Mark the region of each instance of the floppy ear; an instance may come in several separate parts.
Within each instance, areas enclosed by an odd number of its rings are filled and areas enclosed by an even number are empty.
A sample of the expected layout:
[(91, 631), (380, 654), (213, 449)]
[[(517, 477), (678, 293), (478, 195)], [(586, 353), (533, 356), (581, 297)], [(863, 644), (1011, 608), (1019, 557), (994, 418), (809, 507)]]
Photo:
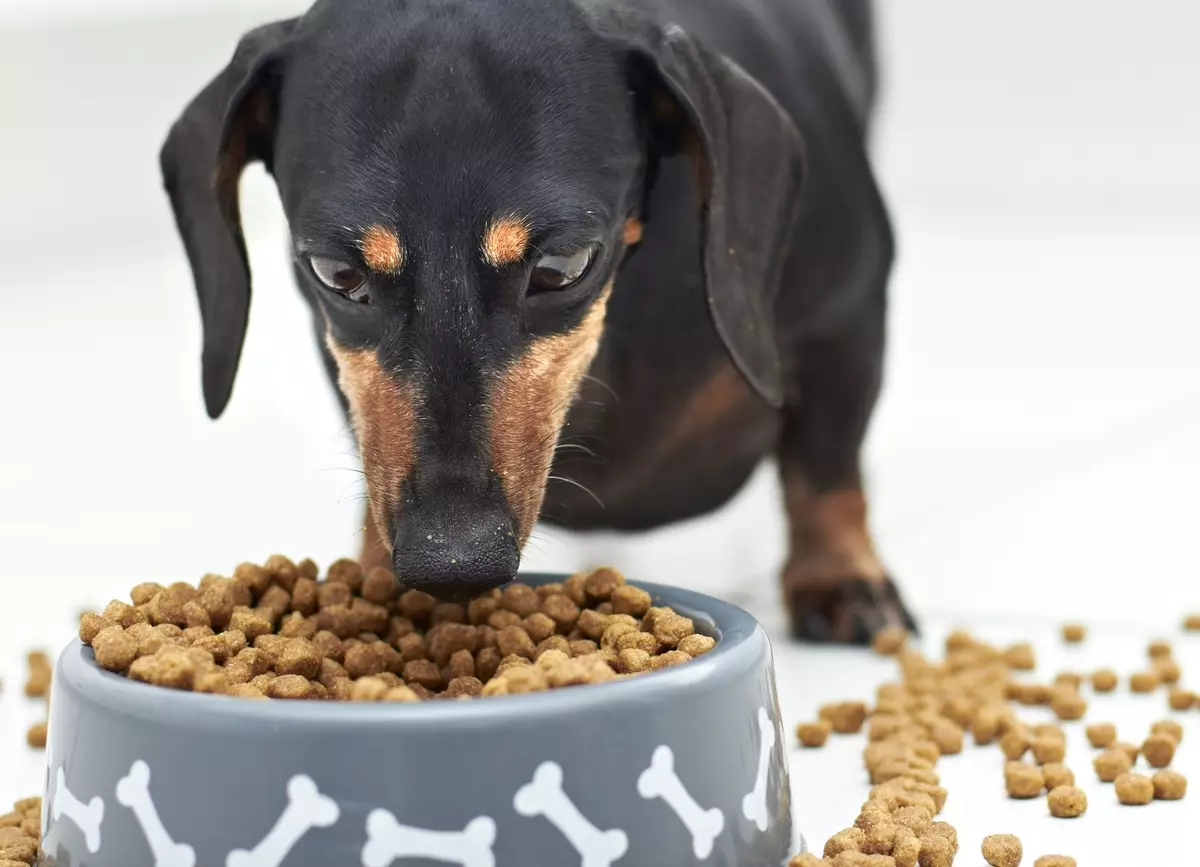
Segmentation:
[[(805, 163), (804, 143), (793, 121), (763, 86), (730, 60), (705, 48), (677, 26), (642, 30), (633, 40), (635, 66), (648, 67), (650, 82), (635, 83), (635, 88), (664, 88), (669, 98), (667, 115), (675, 105), (681, 110), (677, 143), (696, 160), (702, 212), (703, 263), (708, 304), (717, 331), (738, 370), (771, 406), (781, 406), (784, 394), (780, 359), (776, 342), (774, 308), (791, 232), (798, 215)], [(644, 98), (661, 101), (654, 126), (662, 130), (661, 93), (642, 94)]]
[(270, 163), (278, 90), (280, 53), (295, 22), (291, 20), (260, 26), (242, 37), (229, 64), (191, 102), (171, 128), (160, 153), (161, 173), (191, 268), (199, 300), (203, 326), (202, 383), (208, 416), (218, 418), (229, 400), (246, 331), (250, 298), (249, 265), (241, 227), (238, 200), (238, 181), (246, 164), (258, 160)]

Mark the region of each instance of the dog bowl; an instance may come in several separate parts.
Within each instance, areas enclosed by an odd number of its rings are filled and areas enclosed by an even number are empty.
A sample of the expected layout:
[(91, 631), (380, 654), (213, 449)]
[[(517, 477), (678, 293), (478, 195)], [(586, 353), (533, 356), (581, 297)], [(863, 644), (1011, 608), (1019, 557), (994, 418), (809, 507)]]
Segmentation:
[[(467, 867), (688, 867), (780, 867), (794, 851), (784, 729), (780, 720), (769, 640), (758, 622), (740, 609), (697, 593), (641, 583), (659, 605), (670, 605), (719, 641), (714, 650), (690, 663), (628, 679), (530, 695), (410, 704), (262, 701), (178, 692), (129, 680), (99, 669), (89, 648), (75, 640), (60, 657), (52, 693), (41, 864), (63, 867), (422, 867), (451, 864)], [(564, 576), (521, 576), (530, 585), (560, 580)]]

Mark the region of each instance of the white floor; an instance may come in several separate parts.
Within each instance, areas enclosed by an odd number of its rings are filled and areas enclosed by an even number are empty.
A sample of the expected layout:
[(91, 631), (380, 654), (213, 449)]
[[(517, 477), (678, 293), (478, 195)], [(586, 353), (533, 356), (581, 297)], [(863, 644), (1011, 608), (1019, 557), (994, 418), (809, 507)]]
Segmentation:
[[(1200, 607), (1195, 549), (1200, 429), (1200, 170), (1200, 125), (1182, 109), (1200, 72), (1181, 23), (1195, 7), (1157, 0), (1131, 21), (1120, 2), (1039, 6), (1038, 28), (1025, 27), (1036, 3), (962, 3), (914, 0), (888, 26), (896, 82), (878, 139), (880, 166), (900, 231), (887, 385), (867, 450), (874, 525), (886, 560), (931, 628), (964, 622), (996, 637), (1042, 635), (1046, 672), (1111, 664), (1128, 671), (1150, 635), (1173, 633), (1182, 612)], [(0, 76), (2, 111), (49, 133), (6, 140), (1, 192), (10, 206), (0, 216), (0, 587), (0, 745), (0, 803), (36, 791), (40, 759), (15, 747), (39, 709), (19, 697), (21, 655), (28, 646), (61, 647), (79, 607), (102, 603), (142, 580), (189, 579), (276, 551), (327, 561), (355, 550), (360, 505), (351, 445), (322, 377), (303, 308), (285, 280), (280, 216), (260, 173), (246, 179), (245, 211), (257, 289), (242, 371), (229, 412), (218, 424), (205, 419), (199, 389), (199, 323), (186, 267), (153, 174), (157, 137), (182, 98), (229, 53), (226, 41), (256, 15), (244, 10), (227, 20), (81, 25), (62, 39), (46, 28), (0, 34), (4, 55), (43, 72), (38, 91)], [(740, 600), (777, 630), (773, 578), (783, 553), (776, 486), (767, 466), (734, 504), (717, 516), (639, 539), (575, 538), (543, 531), (527, 554), (527, 568), (560, 568), (613, 561), (634, 577), (687, 585)], [(1178, 855), (1174, 824), (1194, 803), (1121, 810), (1089, 774), (1086, 747), (1072, 740), (1068, 757), (1092, 799), (1089, 815), (1078, 822), (1050, 821), (1039, 804), (1004, 799), (998, 754), (988, 750), (945, 761), (942, 771), (952, 794), (947, 814), (962, 830), (965, 864), (976, 864), (979, 837), (999, 830), (1022, 834), (1030, 854), (1061, 849), (1088, 867), (1148, 863)], [(798, 823), (815, 843), (849, 822), (865, 794), (858, 737), (792, 757)], [(798, 720), (827, 700), (867, 695), (891, 668), (860, 653), (794, 647), (780, 637), (776, 645), (785, 711)], [(1093, 712), (1137, 733), (1165, 712), (1163, 700), (1121, 696), (1095, 702)], [(1063, 617), (1088, 620), (1098, 631), (1078, 658), (1051, 659), (1053, 625)], [(1200, 715), (1192, 713), (1178, 767), (1200, 778)], [(102, 132), (87, 149), (62, 132), (80, 115)], [(1200, 639), (1181, 644), (1185, 665), (1200, 666)], [(162, 38), (162, 30), (213, 36), (189, 44)], [(69, 237), (53, 228), (64, 213), (81, 221)], [(86, 69), (46, 59), (89, 57)]]

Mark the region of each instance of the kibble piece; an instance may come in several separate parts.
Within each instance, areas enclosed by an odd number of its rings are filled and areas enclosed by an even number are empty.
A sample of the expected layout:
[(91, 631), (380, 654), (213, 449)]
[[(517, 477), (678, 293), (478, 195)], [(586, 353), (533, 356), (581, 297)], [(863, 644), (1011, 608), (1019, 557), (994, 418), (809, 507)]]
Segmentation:
[(1112, 746), (1116, 740), (1116, 729), (1112, 724), (1104, 723), (1097, 723), (1086, 726), (1086, 735), (1091, 746), (1095, 748), (1107, 748)]
[(95, 613), (84, 613), (80, 619), (79, 637), (83, 643), (90, 645), (94, 639), (101, 631), (110, 626), (110, 622), (100, 615)]
[(799, 741), (803, 746), (813, 748), (823, 746), (832, 728), (830, 720), (822, 719), (815, 722), (801, 723), (796, 726), (796, 734)]
[(894, 656), (904, 647), (908, 639), (908, 631), (902, 627), (896, 626), (890, 626), (879, 630), (872, 639), (872, 648), (878, 654), (884, 656)]
[[(699, 634), (693, 634), (685, 637), (678, 644), (677, 649), (685, 653), (694, 658), (704, 654), (712, 650), (716, 645), (716, 641), (711, 637)], [(639, 633), (637, 634), (644, 637), (647, 633)]]
[(953, 864), (954, 854), (950, 841), (944, 837), (931, 833), (920, 839), (920, 853), (918, 859), (919, 867), (949, 867)]
[(1093, 760), (1093, 765), (1099, 779), (1103, 782), (1113, 782), (1121, 775), (1127, 773), (1132, 767), (1132, 761), (1128, 754), (1123, 750), (1115, 748), (1108, 748)]
[(1177, 745), (1182, 742), (1183, 736), (1183, 727), (1177, 722), (1173, 720), (1161, 720), (1151, 724), (1151, 734), (1165, 734), (1174, 739)]
[(961, 753), (963, 745), (964, 735), (963, 729), (950, 720), (939, 716), (928, 729), (930, 737), (937, 746), (942, 755), (951, 755)]
[(691, 619), (672, 612), (668, 614), (661, 614), (654, 619), (653, 636), (665, 647), (674, 648), (687, 636), (694, 634), (694, 623)]
[(787, 867), (828, 867), (828, 863), (820, 857), (810, 853), (802, 853), (795, 856), (789, 860)]
[(612, 592), (618, 587), (626, 584), (624, 576), (616, 570), (608, 567), (602, 567), (591, 572), (584, 580), (584, 589), (589, 599), (598, 602), (608, 601), (611, 597)]
[(1059, 686), (1063, 686), (1071, 688), (1073, 690), (1078, 691), (1083, 682), (1083, 676), (1075, 672), (1062, 672), (1055, 677), (1054, 685)]
[(862, 845), (865, 840), (865, 834), (863, 830), (857, 827), (852, 827), (839, 832), (828, 839), (825, 844), (823, 854), (825, 858), (831, 860), (843, 852), (860, 852)]
[(1039, 735), (1032, 740), (1031, 749), (1035, 759), (1041, 766), (1050, 763), (1061, 763), (1065, 756), (1066, 744), (1063, 738), (1050, 735)]
[(901, 825), (897, 827), (895, 841), (892, 852), (892, 856), (896, 867), (917, 867), (920, 850), (920, 842), (918, 833), (906, 826)]
[(982, 842), (981, 851), (984, 859), (990, 867), (1019, 867), (1023, 854), (1022, 844), (1017, 836), (1010, 834), (1000, 834), (986, 836)]
[(1153, 734), (1145, 740), (1141, 749), (1141, 753), (1152, 768), (1165, 768), (1169, 766), (1174, 756), (1177, 745), (1177, 741), (1172, 735), (1165, 732)]
[(1086, 628), (1083, 624), (1077, 623), (1067, 623), (1062, 626), (1062, 636), (1064, 641), (1068, 643), (1078, 643), (1083, 641), (1086, 635)]
[(819, 718), (830, 722), (833, 731), (842, 734), (852, 734), (860, 731), (866, 719), (867, 711), (865, 703), (858, 701), (846, 701), (820, 707)]
[(870, 855), (886, 855), (890, 854), (894, 845), (896, 830), (896, 826), (890, 822), (878, 822), (864, 830), (864, 841), (862, 847), (862, 853)]
[(1010, 797), (1023, 799), (1036, 797), (1042, 794), (1045, 784), (1044, 775), (1038, 766), (1029, 763), (1010, 761), (1005, 765), (1005, 777), (1006, 789)]
[(1075, 785), (1075, 778), (1073, 772), (1064, 765), (1058, 762), (1052, 762), (1041, 765), (1047, 790), (1052, 790), (1059, 787)]
[(553, 623), (556, 630), (562, 633), (568, 632), (574, 628), (580, 616), (580, 609), (570, 597), (560, 592), (543, 597), (540, 616), (548, 617)]
[(43, 697), (48, 693), (52, 679), (52, 670), (49, 657), (45, 652), (40, 650), (27, 653), (28, 676), (24, 687), (24, 692), (27, 697)]
[(360, 702), (375, 702), (382, 701), (389, 690), (387, 683), (381, 679), (373, 677), (366, 677), (353, 682), (350, 700)]
[(1131, 763), (1136, 763), (1141, 748), (1129, 742), (1118, 741), (1113, 746), (1114, 749), (1118, 749), (1126, 753)]
[(1087, 798), (1083, 790), (1074, 786), (1062, 785), (1051, 789), (1047, 797), (1049, 810), (1052, 816), (1059, 818), (1075, 818), (1082, 815), (1087, 810)]
[(129, 634), (121, 626), (108, 626), (96, 635), (92, 643), (97, 663), (108, 671), (125, 672), (137, 657), (139, 646), (138, 640)]
[(1160, 679), (1158, 673), (1153, 670), (1134, 673), (1130, 679), (1130, 688), (1133, 693), (1146, 693), (1153, 692), (1160, 684)]
[(1051, 706), (1056, 715), (1060, 720), (1069, 721), (1080, 720), (1084, 715), (1088, 706), (1086, 700), (1073, 689), (1061, 687), (1054, 692), (1051, 701)]
[(507, 670), (504, 675), (504, 679), (507, 683), (509, 694), (515, 694), (544, 691), (549, 688), (549, 682), (547, 672), (539, 666), (518, 666)]
[(401, 685), (387, 690), (381, 700), (385, 702), (400, 703), (410, 703), (422, 701), (417, 693), (411, 688), (406, 685)]
[(652, 662), (650, 654), (643, 650), (635, 648), (629, 648), (618, 651), (619, 666), (622, 672), (629, 673), (635, 673), (650, 670)]
[(322, 658), (310, 641), (302, 639), (290, 639), (279, 653), (275, 667), (278, 674), (285, 675), (296, 675), (309, 679), (316, 679), (321, 670)]
[(1077, 863), (1075, 859), (1069, 856), (1057, 855), (1046, 855), (1038, 858), (1034, 863), (1033, 867), (1077, 867)]
[(47, 724), (43, 722), (32, 724), (27, 731), (26, 739), (28, 746), (38, 749), (44, 749), (47, 741)]
[(1032, 646), (1027, 643), (1018, 643), (1005, 650), (1004, 659), (1009, 668), (1016, 670), (1032, 670), (1037, 666)]
[(418, 684), (430, 690), (436, 690), (441, 688), (443, 683), (439, 667), (430, 660), (419, 659), (406, 662), (403, 667), (402, 677), (409, 685)]
[(1183, 627), (1185, 631), (1200, 631), (1200, 614), (1188, 614), (1183, 621)]
[(497, 646), (502, 656), (517, 655), (532, 660), (535, 650), (535, 643), (527, 632), (521, 626), (510, 626), (500, 631), (497, 637)]
[(1118, 776), (1115, 782), (1115, 789), (1119, 803), (1126, 805), (1146, 805), (1154, 798), (1155, 788), (1151, 779), (1139, 774), (1126, 772)]
[(1152, 641), (1147, 645), (1147, 655), (1152, 660), (1156, 660), (1172, 656), (1172, 649), (1169, 642), (1160, 639)]
[(652, 599), (649, 593), (642, 589), (631, 585), (626, 584), (615, 587), (611, 592), (610, 599), (615, 613), (621, 613), (639, 617), (643, 617), (652, 604)]
[(533, 589), (527, 585), (521, 584), (511, 584), (502, 591), (499, 605), (502, 609), (512, 612), (522, 619), (538, 611), (541, 606), (541, 599)]
[(1177, 684), (1180, 680), (1182, 675), (1182, 670), (1178, 663), (1172, 659), (1164, 659), (1156, 660), (1154, 664), (1154, 670), (1162, 684), (1173, 685)]
[(930, 827), (930, 834), (941, 836), (951, 844), (951, 848), (952, 854), (957, 854), (959, 847), (958, 837), (956, 829), (948, 823), (944, 822), (934, 822)]
[(1108, 669), (1099, 669), (1092, 674), (1092, 685), (1094, 690), (1099, 693), (1105, 693), (1110, 692), (1116, 688), (1118, 684), (1118, 677), (1115, 671)]
[(1169, 694), (1168, 699), (1168, 705), (1173, 710), (1187, 710), (1197, 703), (1197, 696), (1190, 691), (1182, 689), (1172, 689)]
[(1031, 739), (1029, 731), (1023, 725), (1009, 729), (1001, 738), (1000, 743), (1001, 750), (1009, 761), (1015, 761), (1021, 758), (1029, 748), (1031, 744)]
[(1154, 788), (1154, 798), (1161, 800), (1178, 800), (1184, 797), (1187, 789), (1187, 780), (1182, 774), (1169, 770), (1159, 770), (1151, 777)]
[(414, 623), (427, 621), (437, 604), (437, 600), (429, 594), (415, 590), (410, 590), (401, 594), (398, 601), (399, 613)]
[(975, 713), (970, 726), (976, 745), (986, 745), (992, 743), (999, 734), (1002, 713), (1007, 709), (1003, 705), (989, 704), (979, 708)]
[(685, 653), (675, 650), (671, 650), (656, 656), (651, 657), (650, 665), (652, 670), (657, 670), (663, 668), (669, 667), (691, 661), (691, 657)]

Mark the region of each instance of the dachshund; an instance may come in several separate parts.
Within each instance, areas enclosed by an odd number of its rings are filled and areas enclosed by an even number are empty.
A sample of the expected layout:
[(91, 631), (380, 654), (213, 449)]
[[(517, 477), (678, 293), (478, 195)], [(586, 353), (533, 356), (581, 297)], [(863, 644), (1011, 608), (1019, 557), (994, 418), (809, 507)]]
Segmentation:
[(242, 36), (228, 64), (191, 100), (171, 127), (159, 155), (164, 185), (191, 269), (203, 319), (202, 386), (208, 416), (219, 418), (231, 395), (248, 321), (251, 279), (239, 213), (238, 180), (245, 165), (260, 161), (276, 184), (288, 223), (295, 281), (311, 309), (314, 335), (360, 449), (369, 501), (362, 558), (395, 571), (404, 586), (454, 600), (512, 581), (536, 521), (577, 530), (644, 531), (715, 511), (727, 503), (764, 459), (775, 459), (790, 533), (781, 592), (795, 639), (861, 645), (885, 626), (917, 628), (872, 543), (859, 455), (882, 381), (887, 291), (895, 251), (891, 220), (868, 159), (868, 137), (878, 90), (874, 20), (869, 0), (319, 0), (304, 15), (258, 27)]

